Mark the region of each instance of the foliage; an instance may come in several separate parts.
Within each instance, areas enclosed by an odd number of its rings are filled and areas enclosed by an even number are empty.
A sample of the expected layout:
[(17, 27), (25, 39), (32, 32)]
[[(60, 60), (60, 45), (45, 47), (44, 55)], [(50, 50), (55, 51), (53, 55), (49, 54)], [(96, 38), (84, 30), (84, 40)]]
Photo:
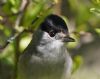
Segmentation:
[[(0, 66), (5, 63), (10, 66), (11, 71), (12, 73), (14, 69), (14, 77), (13, 79), (16, 77), (17, 67), (16, 67), (19, 56), (22, 51), (23, 53), (23, 51), (30, 41), (31, 39), (31, 37), (34, 31), (44, 19), (46, 16), (54, 11), (53, 7), (55, 6), (53, 5), (59, 5), (57, 4), (61, 1), (57, 0), (0, 0), (0, 46)], [(74, 20), (75, 25), (74, 26), (75, 29), (73, 30), (71, 35), (76, 39), (76, 42), (74, 43), (70, 43), (68, 44), (68, 48), (72, 50), (75, 49), (79, 49), (82, 44), (92, 42), (97, 39), (100, 39), (100, 24), (99, 26), (100, 20), (100, 0), (68, 0), (69, 8), (68, 6), (69, 14), (71, 13), (71, 17), (70, 19)], [(79, 68), (79, 63), (81, 63), (82, 58), (76, 56), (76, 58), (74, 59), (76, 63), (74, 63), (74, 71), (78, 66)], [(4, 59), (3, 64), (1, 61)], [(4, 79), (1, 76), (0, 77), (0, 78)], [(64, 0), (62, 0), (63, 3)], [(62, 5), (61, 2), (60, 5)], [(11, 73), (10, 75), (12, 76)], [(8, 79), (10, 79), (9, 77)]]
[[(55, 1), (51, 0), (53, 1), (45, 0), (0, 0), (0, 36), (1, 34), (0, 39), (0, 60), (6, 60), (2, 62), (1, 62), (0, 66), (2, 66), (2, 64), (7, 62), (8, 63), (10, 64), (4, 64), (11, 67), (10, 68), (9, 72), (13, 72), (9, 74), (9, 75), (10, 77), (8, 79), (10, 79), (10, 78), (11, 76), (13, 78), (11, 79), (15, 79), (17, 74), (17, 64), (20, 53), (25, 49), (28, 44), (35, 29), (36, 29), (46, 16), (52, 12), (53, 3), (55, 3)], [(8, 74), (6, 72), (5, 74), (4, 73), (5, 77), (2, 75), (0, 77), (1, 78), (3, 79), (7, 79), (6, 77)], [(4, 72), (2, 71), (7, 71), (3, 68), (1, 72), (1, 74)], [(45, 12), (47, 13), (44, 13)], [(26, 39), (28, 40), (25, 40)], [(9, 67), (8, 68), (9, 70)]]

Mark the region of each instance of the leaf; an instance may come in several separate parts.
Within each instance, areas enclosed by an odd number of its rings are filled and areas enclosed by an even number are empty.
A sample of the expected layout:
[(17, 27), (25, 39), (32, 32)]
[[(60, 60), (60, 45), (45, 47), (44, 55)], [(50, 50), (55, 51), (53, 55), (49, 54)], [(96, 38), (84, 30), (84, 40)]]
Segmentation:
[(3, 18), (4, 17), (0, 16), (0, 20), (3, 20)]
[(97, 28), (95, 29), (96, 33), (98, 33), (100, 36), (100, 28)]
[(23, 19), (23, 24), (21, 24), (27, 27), (28, 27), (37, 16), (43, 9), (44, 3), (42, 2), (38, 4), (33, 8), (33, 6), (29, 7), (26, 12)]
[(100, 9), (98, 8), (90, 8), (90, 12), (91, 12), (97, 16), (99, 16), (100, 18)]
[(9, 0), (9, 2), (13, 5), (15, 5), (16, 1), (15, 3), (15, 0)]
[(73, 66), (72, 73), (73, 73), (78, 69), (83, 62), (82, 56), (77, 55), (76, 57), (75, 55), (73, 62), (74, 60), (73, 65)]

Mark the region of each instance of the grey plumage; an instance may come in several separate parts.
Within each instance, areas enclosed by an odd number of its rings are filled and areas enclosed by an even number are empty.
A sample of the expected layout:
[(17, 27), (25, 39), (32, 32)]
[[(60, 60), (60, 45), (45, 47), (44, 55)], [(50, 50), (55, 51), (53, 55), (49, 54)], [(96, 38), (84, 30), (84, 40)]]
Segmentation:
[(50, 37), (48, 33), (43, 31), (39, 28), (34, 34), (32, 40), (29, 45), (25, 50), (23, 54), (21, 56), (19, 60), (18, 67), (18, 79), (67, 79), (70, 75), (71, 74), (72, 62), (71, 58), (67, 51), (66, 47), (64, 46), (64, 42), (62, 42), (62, 39), (58, 38), (60, 36), (59, 33), (54, 36), (55, 37)]

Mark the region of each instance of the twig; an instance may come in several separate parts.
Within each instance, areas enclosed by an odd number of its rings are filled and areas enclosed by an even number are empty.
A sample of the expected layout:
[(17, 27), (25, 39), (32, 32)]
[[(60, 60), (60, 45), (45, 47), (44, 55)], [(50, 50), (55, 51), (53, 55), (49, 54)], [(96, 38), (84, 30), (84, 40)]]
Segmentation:
[(21, 31), (23, 32), (17, 33), (13, 36), (9, 38), (3, 46), (0, 46), (0, 51), (4, 50), (9, 44), (13, 42), (13, 40), (14, 40), (21, 35), (24, 31), (25, 30)]
[(4, 50), (8, 45), (10, 43), (8, 41), (4, 44), (6, 45), (1, 46), (0, 44), (0, 51)]
[(0, 45), (0, 51), (4, 50), (7, 46), (20, 36), (24, 33), (33, 33), (34, 31), (30, 29), (31, 30), (27, 29), (29, 30), (25, 29), (24, 30), (18, 33), (17, 33), (13, 36), (9, 38), (3, 46)]
[[(24, 12), (27, 7), (29, 3), (29, 0), (22, 0), (19, 10), (19, 12), (21, 12), (17, 17), (14, 25), (16, 30), (18, 30), (22, 19), (23, 17)], [(17, 70), (18, 61), (20, 53), (19, 42), (20, 42), (20, 38), (19, 35), (15, 42), (14, 47), (15, 45), (14, 49), (15, 47), (15, 56), (14, 60), (15, 64), (14, 71), (12, 79), (17, 79), (17, 75), (18, 71), (17, 73), (18, 68)]]
[(18, 16), (17, 17), (17, 18), (15, 22), (15, 27), (18, 27), (20, 24), (23, 14), (29, 3), (29, 0), (22, 0), (21, 5), (19, 9), (19, 13), (20, 12)]

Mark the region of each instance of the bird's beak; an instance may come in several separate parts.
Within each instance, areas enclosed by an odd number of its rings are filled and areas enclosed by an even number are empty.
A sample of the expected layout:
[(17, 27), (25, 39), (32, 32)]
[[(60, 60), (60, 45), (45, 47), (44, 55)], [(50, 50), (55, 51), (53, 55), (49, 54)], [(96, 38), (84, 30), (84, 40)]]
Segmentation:
[(62, 37), (64, 43), (65, 42), (75, 42), (75, 39), (74, 39), (67, 34), (62, 32), (58, 34), (60, 35), (58, 36)]
[(64, 42), (75, 42), (75, 38), (74, 40), (73, 38), (68, 36), (69, 37), (65, 37), (64, 40)]

